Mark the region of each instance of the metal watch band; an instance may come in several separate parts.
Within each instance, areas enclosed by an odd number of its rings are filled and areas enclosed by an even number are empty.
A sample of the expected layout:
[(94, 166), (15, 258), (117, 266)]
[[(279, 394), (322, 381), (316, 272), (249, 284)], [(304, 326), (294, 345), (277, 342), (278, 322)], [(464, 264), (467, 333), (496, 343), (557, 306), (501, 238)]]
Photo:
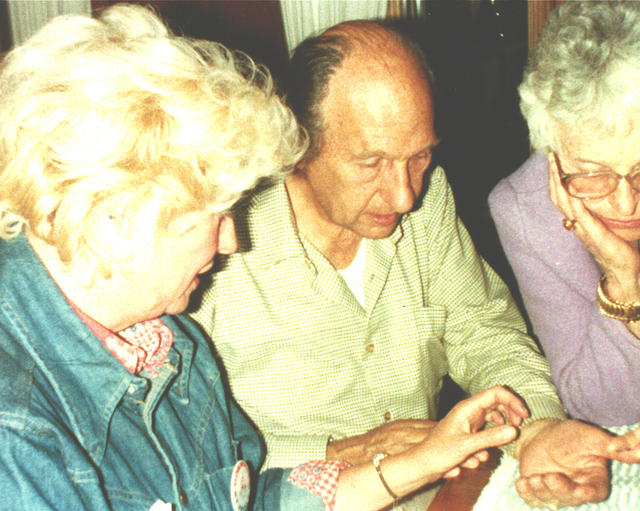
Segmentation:
[(603, 314), (614, 319), (622, 321), (626, 323), (636, 321), (640, 321), (640, 302), (617, 302), (610, 299), (606, 294), (604, 290), (604, 283), (607, 278), (603, 275), (600, 279), (597, 288), (597, 303), (600, 310)]

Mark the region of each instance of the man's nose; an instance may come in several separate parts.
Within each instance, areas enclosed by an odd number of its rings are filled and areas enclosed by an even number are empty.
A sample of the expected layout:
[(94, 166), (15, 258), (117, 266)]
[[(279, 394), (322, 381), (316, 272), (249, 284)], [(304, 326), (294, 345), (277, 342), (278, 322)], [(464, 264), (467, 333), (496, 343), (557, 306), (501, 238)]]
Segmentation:
[(416, 191), (410, 175), (407, 162), (394, 162), (391, 167), (387, 170), (383, 185), (382, 195), (384, 200), (393, 208), (394, 212), (402, 214), (412, 210), (416, 197)]

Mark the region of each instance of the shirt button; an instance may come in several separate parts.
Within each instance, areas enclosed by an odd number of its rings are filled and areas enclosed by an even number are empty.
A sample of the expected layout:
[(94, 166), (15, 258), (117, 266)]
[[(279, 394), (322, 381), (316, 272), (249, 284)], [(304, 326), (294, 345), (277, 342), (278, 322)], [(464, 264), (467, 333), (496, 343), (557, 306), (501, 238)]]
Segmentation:
[(389, 421), (391, 418), (391, 413), (387, 411), (387, 412), (384, 413), (383, 417), (385, 421)]
[(129, 385), (127, 391), (130, 394), (132, 394), (136, 392), (137, 388), (137, 386), (133, 383)]
[(370, 354), (374, 352), (374, 344), (372, 343), (370, 343), (366, 345), (365, 349), (366, 353)]
[(187, 505), (188, 503), (188, 497), (186, 493), (183, 489), (180, 489), (179, 494), (179, 500), (183, 505)]

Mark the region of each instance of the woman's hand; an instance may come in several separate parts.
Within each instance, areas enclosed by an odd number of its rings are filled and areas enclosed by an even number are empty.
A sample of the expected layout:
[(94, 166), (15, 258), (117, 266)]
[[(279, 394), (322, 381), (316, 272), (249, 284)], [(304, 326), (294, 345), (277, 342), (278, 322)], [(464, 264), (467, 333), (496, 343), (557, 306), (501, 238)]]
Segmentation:
[(550, 197), (553, 203), (566, 218), (575, 221), (573, 231), (593, 256), (607, 278), (607, 294), (613, 299), (619, 301), (640, 301), (640, 253), (637, 247), (637, 243), (628, 242), (619, 237), (589, 211), (584, 204), (583, 200), (570, 196), (562, 184), (555, 157), (550, 152), (549, 157), (549, 187)]
[[(450, 478), (458, 475), (461, 467), (476, 468), (480, 463), (488, 459), (488, 448), (503, 445), (515, 440), (518, 434), (517, 428), (530, 413), (520, 399), (504, 387), (492, 387), (458, 403), (430, 432), (425, 441), (416, 448), (416, 458), (429, 482), (435, 481), (443, 477)], [(487, 422), (494, 422), (496, 426), (483, 430), (481, 429)]]

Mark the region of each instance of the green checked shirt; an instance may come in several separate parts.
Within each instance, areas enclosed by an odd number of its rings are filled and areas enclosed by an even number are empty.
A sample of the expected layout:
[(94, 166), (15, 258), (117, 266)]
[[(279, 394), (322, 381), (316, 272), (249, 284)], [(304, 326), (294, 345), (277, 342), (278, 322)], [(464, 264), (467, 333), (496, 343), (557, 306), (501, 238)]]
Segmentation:
[(324, 459), (328, 436), (338, 439), (361, 434), (388, 421), (405, 418), (435, 419), (443, 376), (448, 374), (470, 394), (497, 384), (509, 385), (525, 399), (534, 417), (565, 417), (549, 375), (549, 368), (534, 343), (525, 333), (525, 326), (506, 286), (476, 252), (468, 233), (456, 215), (453, 197), (442, 168), (432, 174), (430, 185), (420, 208), (404, 217), (392, 236), (379, 240), (366, 240), (365, 293), (366, 309), (360, 305), (339, 274), (321, 254), (298, 234), (285, 187), (282, 183), (255, 194), (237, 220), (240, 251), (226, 259), (194, 316), (211, 336), (226, 368), (234, 397), (263, 434), (267, 447), (266, 466), (290, 467), (311, 459)]

